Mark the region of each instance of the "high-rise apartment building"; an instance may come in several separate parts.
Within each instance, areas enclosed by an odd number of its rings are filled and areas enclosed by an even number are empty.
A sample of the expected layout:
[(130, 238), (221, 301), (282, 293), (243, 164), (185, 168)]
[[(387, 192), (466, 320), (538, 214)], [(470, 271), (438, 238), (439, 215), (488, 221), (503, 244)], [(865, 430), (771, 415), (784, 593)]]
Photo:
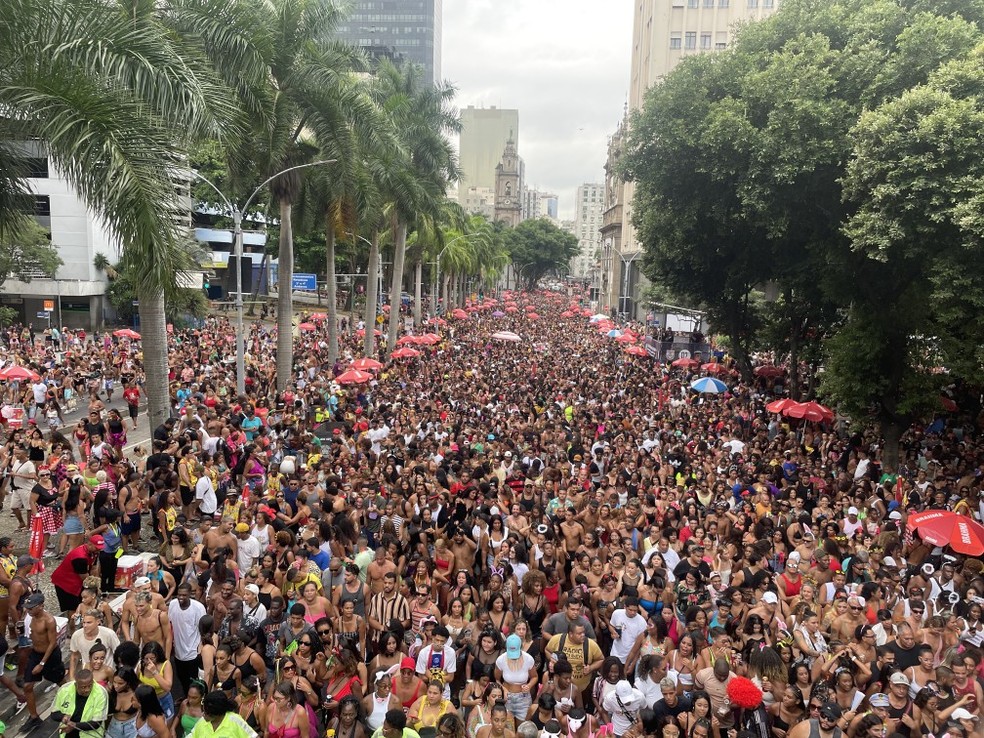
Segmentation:
[(337, 35), (339, 39), (363, 49), (375, 58), (385, 57), (397, 62), (410, 61), (423, 67), (425, 79), (429, 85), (441, 80), (442, 8), (443, 0), (355, 0), (349, 17), (339, 25)]
[[(686, 56), (727, 48), (732, 41), (736, 23), (761, 20), (774, 12), (780, 0), (635, 0), (628, 108), (633, 111), (641, 108), (647, 89), (656, 84)], [(645, 312), (638, 298), (646, 283), (640, 272), (641, 245), (637, 243), (631, 221), (633, 189), (632, 182), (616, 184), (621, 191), (621, 202), (613, 198), (615, 185), (609, 177), (608, 207), (612, 214), (621, 209), (622, 222), (617, 249), (605, 260), (609, 270), (607, 277), (608, 297), (612, 299), (619, 290), (628, 291), (612, 300), (612, 307), (618, 301), (617, 309), (638, 318)], [(617, 137), (620, 142), (624, 132), (620, 127)], [(610, 246), (616, 247), (613, 237)]]
[(518, 151), (519, 145), (519, 110), (498, 108), (494, 106), (487, 108), (479, 108), (468, 106), (460, 111), (461, 129), (459, 140), (459, 164), (463, 176), (459, 184), (459, 192), (473, 187), (494, 189), (496, 168), (500, 162), (508, 141), (512, 141)]
[(589, 278), (598, 261), (598, 253), (601, 243), (602, 214), (604, 210), (605, 184), (586, 183), (579, 186), (576, 191), (575, 214), (575, 234), (578, 239), (579, 248), (578, 254), (571, 259), (571, 275), (577, 278)]
[(542, 192), (537, 189), (526, 188), (523, 192), (522, 219), (526, 220), (542, 218), (558, 221), (559, 201), (558, 195)]

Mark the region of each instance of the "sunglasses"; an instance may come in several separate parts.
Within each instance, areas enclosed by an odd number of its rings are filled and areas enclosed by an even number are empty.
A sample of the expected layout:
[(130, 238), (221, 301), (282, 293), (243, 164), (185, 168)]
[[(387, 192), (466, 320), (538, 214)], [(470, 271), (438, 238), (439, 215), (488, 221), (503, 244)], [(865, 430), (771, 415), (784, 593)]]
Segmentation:
[(859, 606), (850, 606), (850, 609), (853, 611), (858, 611), (858, 612), (862, 611), (863, 608)]
[(321, 637), (333, 635), (331, 634), (333, 633), (329, 630), (321, 630), (317, 631), (318, 635), (323, 636)]
[(292, 664), (288, 664), (283, 666), (281, 670), (284, 672), (291, 671), (296, 671), (296, 666)]

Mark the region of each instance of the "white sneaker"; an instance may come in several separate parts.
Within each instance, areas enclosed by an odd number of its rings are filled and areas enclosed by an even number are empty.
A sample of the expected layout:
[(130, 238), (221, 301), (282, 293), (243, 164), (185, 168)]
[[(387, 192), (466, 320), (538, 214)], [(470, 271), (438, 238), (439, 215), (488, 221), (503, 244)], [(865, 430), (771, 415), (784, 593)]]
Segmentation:
[(25, 701), (23, 702), (17, 702), (16, 708), (14, 714), (18, 714), (22, 711), (27, 707), (27, 702)]

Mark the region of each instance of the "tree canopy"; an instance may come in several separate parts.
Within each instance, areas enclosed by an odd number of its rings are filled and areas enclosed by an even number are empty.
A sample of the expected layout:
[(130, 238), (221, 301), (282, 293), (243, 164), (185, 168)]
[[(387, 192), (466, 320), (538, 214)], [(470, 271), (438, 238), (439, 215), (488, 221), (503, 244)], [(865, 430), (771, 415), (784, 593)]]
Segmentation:
[[(647, 275), (682, 299), (705, 306), (715, 328), (728, 335), (740, 362), (765, 334), (760, 330), (767, 320), (779, 321), (786, 349), (806, 336), (825, 337), (822, 393), (856, 418), (878, 420), (889, 437), (939, 403), (940, 368), (966, 377), (981, 370), (981, 294), (972, 277), (984, 264), (981, 242), (981, 75), (983, 2), (935, 3), (910, 0), (786, 0), (772, 18), (742, 27), (732, 48), (720, 53), (687, 58), (648, 94), (644, 107), (633, 118), (624, 174), (636, 182), (635, 223), (645, 250)], [(774, 285), (782, 303), (766, 315), (750, 297), (766, 285)]]
[(0, 234), (0, 286), (12, 276), (22, 281), (29, 281), (35, 276), (51, 277), (63, 263), (56, 250), (51, 244), (49, 231), (32, 219), (26, 217), (14, 227)]
[(547, 219), (530, 219), (522, 222), (514, 228), (504, 231), (504, 244), (512, 262), (526, 287), (532, 289), (540, 279), (551, 274), (565, 271), (571, 258), (578, 253), (578, 241), (574, 235), (560, 228)]

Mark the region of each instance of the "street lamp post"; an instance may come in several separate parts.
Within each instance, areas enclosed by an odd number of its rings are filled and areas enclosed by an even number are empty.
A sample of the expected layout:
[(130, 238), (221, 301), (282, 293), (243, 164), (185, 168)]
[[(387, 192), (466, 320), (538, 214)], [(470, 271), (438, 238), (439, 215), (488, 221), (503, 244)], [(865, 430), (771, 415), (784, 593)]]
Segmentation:
[[(192, 170), (192, 174), (212, 188), (218, 195), (233, 215), (234, 237), (233, 249), (236, 260), (236, 382), (238, 396), (245, 394), (245, 345), (242, 288), (242, 269), (243, 247), (242, 213), (247, 212), (252, 202), (265, 186), (285, 173), (310, 167), (335, 163), (337, 160), (332, 159), (303, 164), (286, 168), (267, 178), (256, 188), (246, 201), (241, 209), (235, 205), (221, 192), (217, 186), (197, 171)], [(280, 299), (284, 299), (284, 295), (280, 295)]]
[(619, 257), (623, 265), (623, 278), (622, 295), (619, 301), (619, 311), (626, 317), (628, 313), (627, 309), (629, 296), (629, 277), (632, 263), (638, 257), (638, 252), (633, 252), (628, 259), (619, 251)]
[[(468, 238), (474, 234), (462, 234), (445, 244), (444, 248), (440, 251), (435, 260), (435, 275), (432, 290), (432, 310), (433, 316), (437, 316), (437, 295), (440, 284), (440, 267), (441, 259), (443, 255), (451, 245), (460, 240)], [(445, 311), (447, 310), (447, 306), (445, 306)]]

